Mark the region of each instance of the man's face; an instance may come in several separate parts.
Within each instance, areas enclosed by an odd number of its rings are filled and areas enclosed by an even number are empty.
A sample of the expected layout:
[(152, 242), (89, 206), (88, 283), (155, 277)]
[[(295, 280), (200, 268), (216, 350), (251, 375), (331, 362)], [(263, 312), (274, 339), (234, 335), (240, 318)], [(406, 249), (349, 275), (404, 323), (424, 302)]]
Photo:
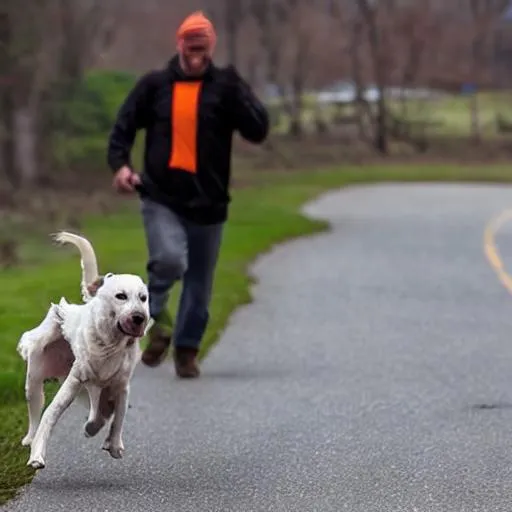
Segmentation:
[(184, 71), (190, 75), (201, 75), (207, 66), (211, 56), (211, 45), (208, 36), (203, 32), (189, 33), (184, 37), (181, 52), (182, 63), (184, 66)]

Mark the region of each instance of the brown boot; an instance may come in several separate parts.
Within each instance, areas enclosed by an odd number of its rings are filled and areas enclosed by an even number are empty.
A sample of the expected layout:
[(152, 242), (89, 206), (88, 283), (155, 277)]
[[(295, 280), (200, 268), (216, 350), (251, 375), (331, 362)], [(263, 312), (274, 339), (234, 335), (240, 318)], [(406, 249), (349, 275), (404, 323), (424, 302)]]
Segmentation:
[(173, 356), (176, 374), (181, 378), (197, 378), (201, 374), (197, 363), (197, 358), (198, 350), (193, 348), (183, 347), (175, 347)]
[(171, 343), (172, 338), (170, 332), (157, 323), (150, 329), (149, 338), (147, 346), (143, 352), (141, 359), (144, 364), (150, 367), (155, 367), (161, 364), (167, 357)]

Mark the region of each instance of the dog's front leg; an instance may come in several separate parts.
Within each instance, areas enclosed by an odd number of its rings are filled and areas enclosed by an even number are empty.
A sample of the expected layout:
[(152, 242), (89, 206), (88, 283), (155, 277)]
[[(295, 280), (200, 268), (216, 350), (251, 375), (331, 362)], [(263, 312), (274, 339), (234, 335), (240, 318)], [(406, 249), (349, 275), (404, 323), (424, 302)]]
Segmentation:
[(82, 384), (72, 371), (65, 380), (52, 401), (43, 414), (39, 425), (31, 445), (31, 451), (29, 460), (27, 464), (35, 469), (41, 469), (45, 467), (45, 459), (47, 444), (54, 426), (62, 414), (70, 405), (80, 390)]
[(117, 459), (122, 458), (124, 451), (124, 445), (122, 439), (122, 435), (124, 420), (126, 413), (128, 403), (129, 389), (128, 385), (121, 388), (115, 400), (114, 413), (108, 436), (103, 446), (103, 449), (109, 452), (112, 457)]

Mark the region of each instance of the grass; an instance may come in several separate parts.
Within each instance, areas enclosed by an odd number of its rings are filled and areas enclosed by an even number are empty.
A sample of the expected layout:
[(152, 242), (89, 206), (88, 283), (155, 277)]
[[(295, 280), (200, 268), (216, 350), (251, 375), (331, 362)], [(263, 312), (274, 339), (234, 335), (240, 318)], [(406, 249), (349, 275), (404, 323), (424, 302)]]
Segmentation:
[[(310, 172), (278, 173), (262, 173), (246, 188), (235, 191), (218, 266), (211, 308), (211, 321), (204, 340), (201, 354), (203, 358), (222, 332), (231, 313), (238, 305), (250, 302), (251, 279), (247, 272), (248, 265), (258, 254), (269, 249), (275, 244), (290, 238), (314, 233), (327, 228), (327, 224), (306, 219), (298, 211), (301, 204), (326, 190), (351, 184), (384, 181), (512, 181), (512, 172), (505, 166), (402, 166), (387, 166), (352, 167)], [(0, 348), (0, 504), (12, 497), (20, 486), (30, 481), (33, 472), (25, 466), (29, 450), (21, 447), (20, 442), (26, 427), (26, 412), (23, 394), (24, 367), (14, 348), (22, 331), (38, 323), (46, 311), (50, 301), (57, 301), (63, 294), (70, 300), (79, 300), (78, 282), (80, 271), (76, 252), (62, 248), (52, 248), (46, 238), (31, 243), (33, 251), (37, 245), (43, 250), (55, 252), (55, 259), (44, 257), (40, 266), (4, 271), (1, 276), (0, 317), (3, 335)], [(145, 273), (146, 252), (140, 218), (135, 208), (129, 208), (125, 211), (106, 216), (86, 218), (81, 231), (92, 240), (97, 250), (102, 271)], [(173, 312), (177, 297), (175, 292), (171, 305)]]
[[(472, 96), (457, 94), (455, 95), (448, 95), (439, 99), (427, 101), (412, 100), (408, 102), (406, 118), (412, 121), (427, 121), (437, 123), (426, 131), (431, 135), (465, 137), (470, 136), (471, 126), (471, 108)], [(478, 112), (482, 136), (488, 138), (496, 137), (499, 133), (496, 124), (496, 116), (500, 114), (510, 121), (512, 115), (512, 109), (510, 105), (511, 96), (509, 92), (502, 93), (477, 93)], [(392, 109), (400, 116), (403, 108), (399, 102), (391, 103)]]
[[(404, 121), (415, 123), (427, 123), (426, 134), (432, 136), (469, 137), (471, 130), (471, 96), (460, 94), (449, 94), (435, 99), (426, 100), (420, 99), (410, 99), (403, 101), (388, 98), (387, 104), (391, 112)], [(511, 93), (507, 92), (478, 93), (477, 98), (481, 132), (483, 138), (493, 138), (499, 135), (496, 123), (496, 117), (499, 113), (508, 121), (512, 120)], [(329, 122), (333, 122), (337, 115), (351, 116), (355, 114), (355, 107), (348, 105), (337, 107), (331, 104), (320, 106), (319, 111), (321, 118)], [(315, 108), (315, 101), (310, 97), (305, 97), (302, 115), (302, 120), (306, 129), (314, 130)], [(286, 133), (289, 126), (289, 117), (282, 113), (279, 118), (279, 122), (275, 128), (276, 133)], [(271, 102), (274, 107), (279, 103)]]

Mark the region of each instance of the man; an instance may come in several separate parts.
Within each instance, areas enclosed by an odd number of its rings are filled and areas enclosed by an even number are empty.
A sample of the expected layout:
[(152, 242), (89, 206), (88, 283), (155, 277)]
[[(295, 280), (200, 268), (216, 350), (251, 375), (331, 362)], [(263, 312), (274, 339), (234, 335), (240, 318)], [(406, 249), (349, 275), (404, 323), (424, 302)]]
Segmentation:
[[(211, 61), (217, 38), (212, 23), (199, 11), (187, 17), (177, 31), (177, 52), (165, 69), (149, 72), (140, 79), (121, 107), (109, 139), (108, 164), (114, 173), (113, 186), (121, 193), (139, 192), (149, 257), (147, 265), (150, 311), (155, 324), (150, 333), (147, 347), (143, 352), (142, 361), (151, 368), (164, 361), (173, 340), (175, 370), (180, 378), (193, 378), (200, 375), (196, 356), (209, 319), (209, 307), (215, 268), (218, 256), (223, 227), (228, 212), (232, 137), (237, 130), (245, 140), (254, 143), (262, 143), (268, 135), (269, 123), (267, 111), (233, 67), (218, 68)], [(136, 133), (140, 128), (146, 131), (144, 169), (141, 175), (134, 173), (130, 156)], [(175, 325), (165, 311), (171, 286), (180, 279), (183, 285)]]

